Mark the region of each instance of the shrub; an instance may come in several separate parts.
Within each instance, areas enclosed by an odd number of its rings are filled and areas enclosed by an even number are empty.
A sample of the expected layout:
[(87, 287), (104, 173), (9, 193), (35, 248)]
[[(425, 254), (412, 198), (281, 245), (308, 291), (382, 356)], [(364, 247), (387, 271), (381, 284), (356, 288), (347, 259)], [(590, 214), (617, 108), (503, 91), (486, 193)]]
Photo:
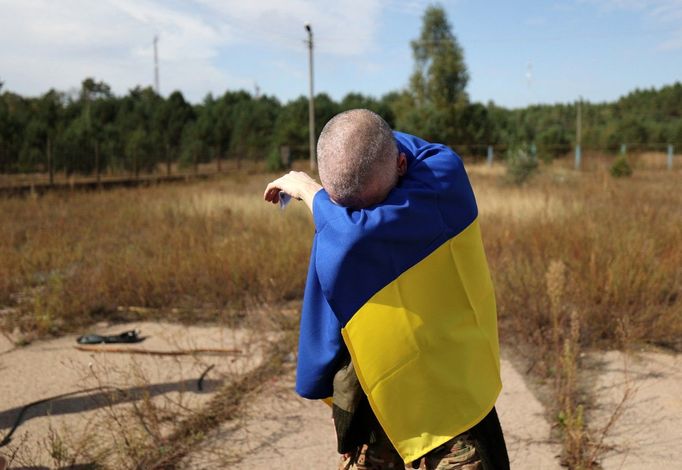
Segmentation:
[(511, 148), (507, 154), (507, 175), (511, 182), (515, 184), (520, 185), (527, 181), (537, 170), (538, 164), (537, 158), (525, 146)]
[(610, 174), (614, 177), (618, 178), (623, 177), (628, 177), (632, 175), (633, 171), (631, 166), (628, 161), (627, 157), (624, 155), (619, 155), (614, 162), (610, 168)]

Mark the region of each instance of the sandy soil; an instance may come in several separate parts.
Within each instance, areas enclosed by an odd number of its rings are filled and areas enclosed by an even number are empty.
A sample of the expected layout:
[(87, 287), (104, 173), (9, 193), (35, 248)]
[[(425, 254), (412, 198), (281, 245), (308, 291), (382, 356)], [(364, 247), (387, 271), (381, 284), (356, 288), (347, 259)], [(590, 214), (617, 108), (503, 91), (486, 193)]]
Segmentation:
[[(102, 385), (119, 387), (130, 397), (140, 397), (147, 392), (159, 406), (198, 408), (209, 399), (220, 384), (255, 367), (261, 361), (262, 334), (260, 342), (251, 332), (244, 330), (233, 330), (217, 327), (187, 327), (175, 324), (155, 323), (132, 323), (110, 327), (103, 325), (93, 328), (93, 332), (104, 334), (117, 334), (128, 329), (139, 329), (146, 340), (134, 345), (110, 345), (117, 347), (134, 347), (152, 350), (169, 350), (203, 348), (239, 348), (243, 353), (238, 355), (162, 356), (83, 352), (75, 349), (75, 336), (36, 342), (26, 347), (14, 348), (4, 342), (0, 347), (0, 440), (9, 431), (23, 405), (43, 398)], [(21, 447), (20, 457), (24, 464), (52, 467), (55, 462), (48, 455), (53, 445), (52, 431), (68, 435), (72, 442), (87, 438), (94, 426), (100, 426), (102, 414), (112, 404), (109, 392), (95, 391), (84, 395), (58, 399), (31, 409), (13, 438), (12, 445)], [(207, 375), (200, 392), (197, 386), (197, 379), (210, 364), (216, 365)], [(114, 400), (113, 407), (129, 406), (130, 398)], [(0, 448), (0, 455), (9, 453), (11, 448)]]
[[(680, 356), (659, 352), (641, 352), (627, 354), (617, 351), (611, 351), (604, 353), (594, 353), (589, 356), (590, 372), (594, 381), (593, 394), (597, 402), (590, 414), (592, 428), (597, 430), (606, 428), (612, 416), (622, 402), (620, 417), (611, 426), (604, 442), (606, 451), (601, 462), (604, 469), (638, 469), (682, 468), (682, 450), (680, 446), (682, 442), (682, 363)], [(627, 398), (623, 403), (623, 396), (627, 393)]]
[[(148, 339), (135, 346), (156, 350), (203, 348), (239, 348), (244, 354), (232, 356), (193, 356), (170, 357), (82, 352), (74, 349), (75, 336), (43, 341), (19, 349), (0, 334), (0, 438), (4, 437), (23, 405), (49, 396), (102, 384), (120, 387), (135, 396), (142, 384), (150, 386), (153, 400), (170, 400), (194, 410), (207, 402), (220, 384), (255, 367), (262, 359), (263, 335), (243, 330), (231, 330), (214, 326), (192, 327), (160, 323), (135, 323), (111, 327), (102, 324), (92, 331), (110, 335), (129, 329), (139, 329)], [(589, 355), (587, 372), (596, 402), (588, 417), (593, 429), (605, 428), (625, 393), (629, 390), (621, 415), (610, 428), (605, 440), (602, 464), (605, 469), (656, 468), (682, 460), (678, 445), (682, 440), (682, 366), (678, 355), (642, 351), (628, 356), (616, 351)], [(186, 460), (184, 468), (195, 469), (229, 468), (233, 470), (298, 469), (332, 469), (338, 464), (333, 427), (327, 405), (302, 399), (293, 393), (293, 362), (285, 374), (267, 383), (250, 403), (239, 420), (225, 423), (211, 434)], [(544, 469), (559, 468), (560, 445), (550, 438), (550, 426), (545, 417), (545, 411), (507, 354), (502, 357), (503, 390), (497, 404), (513, 468)], [(55, 460), (50, 458), (50, 430), (67, 431), (72, 438), (87, 437), (104, 405), (101, 392), (59, 399), (28, 412), (12, 443), (24, 448), (22, 465), (29, 463), (37, 468), (52, 468)], [(216, 366), (207, 377), (203, 391), (197, 390), (197, 378), (210, 363)], [(124, 400), (114, 407), (131, 406)], [(6, 447), (0, 450), (0, 455), (9, 455)]]
[[(336, 441), (329, 408), (325, 404), (302, 399), (293, 392), (293, 371), (270, 383), (259, 397), (250, 404), (242, 423), (227, 423), (207, 440), (186, 462), (186, 468), (198, 469), (229, 468), (233, 470), (267, 470), (271, 469), (296, 470), (303, 468), (318, 470), (337, 468), (339, 459), (335, 449)], [(503, 390), (496, 406), (503, 426), (512, 468), (535, 469), (560, 469), (557, 456), (560, 452), (560, 446), (550, 440), (550, 426), (544, 417), (544, 408), (527, 387), (522, 377), (509, 360), (502, 359)]]

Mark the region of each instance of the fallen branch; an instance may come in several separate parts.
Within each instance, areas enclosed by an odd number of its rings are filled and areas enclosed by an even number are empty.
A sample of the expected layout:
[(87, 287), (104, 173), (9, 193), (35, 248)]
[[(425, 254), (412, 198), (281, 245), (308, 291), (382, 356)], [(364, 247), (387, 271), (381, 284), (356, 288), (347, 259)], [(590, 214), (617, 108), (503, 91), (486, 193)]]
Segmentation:
[(89, 352), (110, 353), (142, 354), (149, 355), (174, 356), (205, 354), (232, 354), (237, 355), (242, 353), (241, 349), (214, 348), (200, 348), (188, 349), (166, 350), (151, 350), (143, 348), (127, 347), (115, 347), (88, 345), (74, 345), (77, 350)]

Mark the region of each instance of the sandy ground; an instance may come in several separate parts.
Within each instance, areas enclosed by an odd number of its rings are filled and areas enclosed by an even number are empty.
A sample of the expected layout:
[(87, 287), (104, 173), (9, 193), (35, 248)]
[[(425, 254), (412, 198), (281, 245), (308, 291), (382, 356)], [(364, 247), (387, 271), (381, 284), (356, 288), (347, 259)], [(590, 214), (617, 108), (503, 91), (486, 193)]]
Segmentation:
[[(102, 325), (91, 329), (98, 334), (117, 334), (125, 330), (138, 329), (147, 340), (133, 345), (110, 345), (114, 347), (134, 347), (152, 350), (169, 350), (203, 348), (237, 348), (243, 353), (236, 355), (207, 355), (175, 357), (84, 352), (74, 349), (76, 336), (36, 342), (26, 347), (14, 348), (6, 338), (0, 345), (0, 440), (8, 432), (23, 405), (43, 398), (102, 385), (114, 386), (125, 391), (128, 397), (142, 397), (146, 392), (160, 406), (195, 409), (207, 401), (220, 384), (255, 367), (262, 360), (261, 345), (249, 331), (228, 329), (217, 327), (187, 327), (175, 324), (155, 323), (133, 323), (109, 327)], [(51, 467), (56, 463), (48, 455), (54, 447), (54, 432), (68, 434), (72, 442), (87, 438), (94, 426), (101, 426), (102, 413), (108, 413), (111, 407), (129, 406), (130, 398), (118, 398), (112, 401), (110, 392), (96, 391), (87, 394), (58, 399), (31, 409), (13, 438), (12, 445), (21, 447), (20, 455), (24, 465)], [(202, 392), (198, 390), (197, 379), (209, 365), (216, 365), (204, 379)], [(9, 453), (11, 448), (0, 448), (0, 455)], [(101, 427), (96, 431), (102, 433)]]
[[(297, 470), (304, 468), (317, 470), (336, 469), (339, 459), (335, 449), (336, 441), (329, 408), (324, 403), (305, 400), (293, 393), (293, 371), (270, 383), (259, 397), (250, 404), (242, 423), (227, 423), (207, 440), (201, 448), (187, 460), (185, 468), (197, 469), (228, 468), (235, 470), (264, 470), (268, 469)], [(503, 390), (496, 406), (501, 420), (513, 469), (560, 469), (557, 456), (560, 452), (560, 446), (550, 441), (550, 426), (544, 417), (544, 408), (527, 387), (522, 377), (509, 360), (502, 359)]]
[[(153, 399), (196, 409), (208, 401), (219, 385), (255, 367), (262, 359), (263, 335), (243, 330), (232, 330), (213, 326), (191, 327), (160, 323), (133, 323), (112, 327), (100, 324), (93, 332), (111, 334), (138, 328), (147, 339), (134, 346), (154, 350), (168, 350), (202, 348), (234, 348), (242, 350), (240, 355), (166, 357), (84, 352), (74, 349), (75, 336), (37, 342), (25, 347), (16, 348), (10, 340), (0, 335), (0, 439), (8, 432), (23, 405), (39, 399), (100, 384), (113, 385), (138, 398), (144, 384)], [(604, 442), (605, 452), (602, 463), (605, 470), (659, 468), (682, 459), (678, 444), (682, 441), (682, 366), (679, 356), (653, 352), (643, 352), (627, 355), (615, 352), (591, 353), (586, 362), (588, 378), (596, 401), (588, 416), (593, 430), (605, 427), (627, 391), (628, 395), (619, 418), (610, 428)], [(232, 470), (301, 469), (334, 469), (338, 463), (334, 432), (328, 407), (322, 403), (303, 400), (293, 392), (293, 362), (285, 374), (268, 382), (250, 403), (239, 420), (227, 422), (211, 433), (185, 461), (182, 468), (195, 469), (228, 468)], [(513, 469), (559, 469), (560, 446), (550, 438), (551, 430), (543, 408), (507, 355), (502, 356), (503, 390), (497, 404)], [(104, 393), (100, 391), (56, 400), (30, 410), (14, 438), (13, 445), (22, 447), (22, 462), (16, 461), (11, 468), (54, 468), (56, 462), (49, 456), (52, 432), (66, 432), (73, 439), (88, 437), (107, 405)], [(197, 377), (211, 364), (216, 366), (208, 375), (202, 392), (197, 389)], [(130, 407), (129, 398), (112, 404), (113, 408)], [(0, 449), (0, 455), (8, 455), (9, 447)]]
[[(657, 352), (640, 352), (627, 354), (617, 351), (591, 354), (588, 362), (592, 365), (589, 371), (594, 381), (593, 394), (597, 402), (591, 413), (591, 424), (594, 429), (604, 429), (622, 401), (620, 417), (613, 423), (604, 442), (607, 450), (601, 461), (604, 470), (634, 469), (682, 468), (682, 391), (682, 361), (679, 355)], [(625, 393), (629, 394), (623, 403)]]

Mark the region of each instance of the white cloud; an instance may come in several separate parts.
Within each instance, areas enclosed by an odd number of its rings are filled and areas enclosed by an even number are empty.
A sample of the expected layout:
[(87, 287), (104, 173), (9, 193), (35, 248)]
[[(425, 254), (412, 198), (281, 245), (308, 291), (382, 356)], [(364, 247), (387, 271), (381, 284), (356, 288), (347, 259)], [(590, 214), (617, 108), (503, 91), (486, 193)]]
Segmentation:
[(609, 11), (618, 10), (627, 10), (641, 13), (645, 19), (653, 23), (653, 26), (661, 28), (661, 35), (665, 35), (666, 39), (659, 43), (659, 49), (669, 50), (676, 49), (682, 49), (682, 0), (580, 0), (581, 3), (588, 3), (595, 4)]
[(257, 37), (270, 42), (279, 42), (281, 46), (300, 47), (301, 42), (305, 37), (304, 25), (309, 22), (313, 27), (313, 33), (320, 53), (350, 56), (362, 54), (370, 49), (374, 41), (381, 10), (381, 0), (339, 0), (333, 1), (295, 0), (264, 0), (254, 1), (232, 0), (197, 0), (225, 21), (236, 26), (240, 40), (252, 41)]
[(154, 34), (160, 35), (159, 55), (162, 67), (161, 88), (165, 92), (178, 88), (195, 101), (210, 91), (221, 92), (226, 88), (251, 87), (253, 71), (236, 69), (228, 72), (222, 63), (229, 48), (251, 48), (273, 52), (280, 50), (304, 50), (303, 40), (306, 36), (303, 26), (307, 21), (313, 25), (317, 53), (343, 57), (359, 57), (374, 48), (383, 0), (348, 0), (326, 1), (300, 0), (193, 0), (184, 2), (155, 0), (59, 0), (26, 0), (22, 1), (0, 0), (0, 78), (6, 82), (6, 88), (24, 94), (39, 94), (51, 87), (64, 90), (78, 85), (83, 78), (90, 76), (107, 81), (118, 94), (138, 84), (148, 85), (153, 82), (152, 41)]

